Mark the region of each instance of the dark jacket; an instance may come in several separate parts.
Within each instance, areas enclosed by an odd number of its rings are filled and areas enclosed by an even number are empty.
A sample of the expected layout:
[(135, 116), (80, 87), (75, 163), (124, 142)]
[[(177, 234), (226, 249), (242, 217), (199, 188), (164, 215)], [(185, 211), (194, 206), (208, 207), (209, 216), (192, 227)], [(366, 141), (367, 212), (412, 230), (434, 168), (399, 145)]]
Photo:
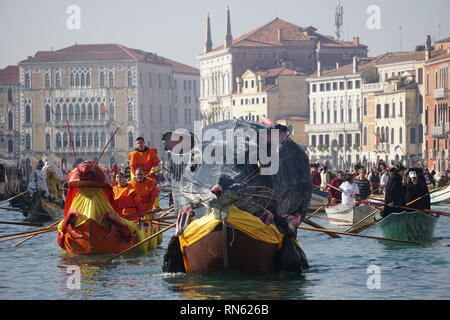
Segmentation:
[[(399, 207), (405, 205), (405, 191), (402, 180), (401, 176), (397, 174), (394, 174), (390, 176), (388, 183), (386, 187), (385, 204), (383, 212), (381, 214), (382, 218), (386, 216), (393, 212), (402, 212), (403, 210)], [(389, 202), (393, 202), (394, 208), (388, 206)]]
[[(426, 194), (429, 194), (428, 189), (426, 183), (423, 183), (419, 180), (417, 184), (415, 184), (411, 181), (409, 181), (406, 185), (405, 202), (408, 203)], [(417, 201), (416, 201), (408, 206), (409, 207), (419, 209), (430, 209), (430, 197), (429, 195)]]

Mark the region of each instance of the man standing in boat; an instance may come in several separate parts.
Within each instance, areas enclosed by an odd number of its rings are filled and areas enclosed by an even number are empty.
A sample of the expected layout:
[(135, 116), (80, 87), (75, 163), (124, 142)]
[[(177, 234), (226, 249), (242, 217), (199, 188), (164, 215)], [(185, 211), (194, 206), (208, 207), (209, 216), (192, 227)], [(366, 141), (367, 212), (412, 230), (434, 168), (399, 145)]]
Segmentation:
[(122, 217), (128, 220), (136, 220), (139, 218), (137, 214), (138, 198), (134, 186), (127, 182), (122, 172), (118, 171), (115, 175), (115, 178), (117, 185), (113, 187), (113, 190), (115, 205), (118, 209), (117, 213)]
[(359, 190), (358, 185), (354, 182), (353, 177), (354, 176), (350, 173), (345, 175), (345, 182), (341, 184), (339, 188), (343, 191), (342, 198), (342, 203), (347, 206), (354, 206), (356, 203), (355, 199), (357, 194), (359, 194)]
[(359, 175), (356, 180), (355, 180), (358, 186), (359, 190), (359, 198), (362, 200), (366, 200), (370, 195), (371, 191), (371, 187), (370, 183), (368, 179), (366, 179), (366, 170), (362, 167), (359, 171)]
[(342, 191), (337, 190), (344, 181), (343, 180), (343, 174), (342, 170), (337, 172), (337, 177), (331, 181), (330, 185), (333, 186), (329, 188), (328, 192), (330, 197), (332, 201), (332, 205), (336, 205), (342, 201), (341, 192)]
[(129, 166), (133, 175), (134, 175), (137, 168), (142, 168), (146, 176), (150, 175), (154, 179), (156, 178), (156, 174), (160, 160), (158, 157), (157, 149), (153, 148), (149, 148), (145, 146), (145, 142), (143, 137), (137, 137), (136, 142), (137, 148), (127, 156), (130, 159)]
[(386, 191), (385, 196), (384, 210), (381, 213), (381, 217), (385, 217), (391, 213), (396, 212), (401, 212), (401, 209), (399, 207), (404, 205), (404, 193), (405, 195), (404, 188), (402, 178), (399, 174), (397, 167), (393, 167), (389, 170), (390, 176), (385, 191)]
[(419, 209), (430, 209), (430, 198), (428, 188), (426, 184), (425, 179), (422, 175), (415, 170), (410, 170), (408, 174), (408, 181), (405, 187), (406, 191), (405, 196), (405, 202), (408, 203), (416, 199), (421, 198), (410, 205), (408, 207)]

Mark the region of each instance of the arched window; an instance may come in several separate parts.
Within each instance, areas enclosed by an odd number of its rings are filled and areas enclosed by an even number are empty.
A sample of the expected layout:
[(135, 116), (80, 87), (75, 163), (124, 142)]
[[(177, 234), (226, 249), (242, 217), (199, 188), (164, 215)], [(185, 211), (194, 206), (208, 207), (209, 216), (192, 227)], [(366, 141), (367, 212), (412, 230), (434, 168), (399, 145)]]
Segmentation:
[(115, 111), (114, 104), (112, 103), (110, 103), (109, 111), (110, 115), (110, 120), (113, 121), (115, 120)]
[(105, 87), (105, 73), (106, 72), (102, 71), (100, 73), (100, 87), (103, 88)]
[(422, 114), (423, 112), (423, 99), (422, 95), (419, 95), (418, 102), (418, 110), (419, 114)]
[(13, 115), (11, 111), (9, 111), (8, 116), (8, 130), (13, 130)]
[(105, 116), (106, 110), (106, 109), (104, 105), (105, 104), (101, 104), (100, 109), (100, 120), (105, 120), (106, 114)]
[(56, 143), (56, 148), (61, 148), (61, 135), (62, 134), (58, 133), (56, 135), (56, 139), (55, 143), (56, 141), (55, 145)]
[(75, 120), (80, 120), (81, 113), (81, 109), (79, 104), (77, 103), (75, 106)]
[(389, 129), (390, 128), (386, 127), (386, 141), (384, 142), (389, 143)]
[(80, 134), (78, 131), (75, 136), (75, 147), (80, 147), (81, 143), (80, 138)]
[(394, 144), (394, 128), (391, 128), (391, 144)]
[(70, 75), (70, 87), (74, 87), (75, 85), (74, 75), (72, 72)]
[(363, 103), (363, 115), (366, 116), (367, 114), (367, 98), (364, 98)]
[(127, 76), (128, 80), (128, 87), (132, 87), (133, 86), (132, 71), (128, 71), (128, 78)]
[(348, 123), (352, 122), (352, 109), (349, 105), (348, 112), (348, 118), (347, 122), (350, 122)]
[(61, 121), (61, 108), (59, 104), (57, 104), (56, 107), (56, 111), (55, 115), (56, 121)]
[(383, 126), (381, 129), (381, 141), (383, 144), (386, 140), (385, 139), (385, 130)]
[(13, 103), (13, 91), (11, 87), (9, 87), (8, 92), (8, 101), (9, 103)]
[(45, 75), (45, 88), (50, 88), (50, 73), (46, 72)]
[(99, 136), (98, 132), (95, 132), (94, 137), (94, 147), (99, 147)]
[(90, 132), (88, 135), (88, 147), (92, 147), (93, 143), (93, 134)]
[(50, 144), (50, 140), (51, 138), (49, 133), (47, 133), (46, 136), (46, 150), (50, 150), (51, 146)]
[(418, 136), (419, 140), (418, 143), (423, 143), (423, 126), (420, 122), (419, 127), (418, 131), (419, 129)]
[(86, 120), (87, 111), (86, 110), (86, 106), (84, 103), (81, 108), (81, 120)]
[(67, 108), (66, 104), (63, 104), (63, 109), (62, 116), (63, 120), (67, 120)]
[(67, 132), (64, 132), (63, 135), (63, 146), (64, 148), (68, 147), (69, 143), (68, 140), (68, 136)]
[(81, 145), (82, 147), (86, 147), (87, 140), (86, 136), (86, 132), (83, 132), (82, 134), (82, 138)]
[(110, 87), (113, 88), (114, 86), (114, 72), (112, 71), (109, 72), (109, 77)]
[(14, 151), (13, 145), (13, 141), (14, 140), (10, 139), (8, 141), (8, 153), (13, 153)]
[[(110, 145), (110, 148), (115, 148), (116, 144), (115, 143), (115, 136), (112, 137), (109, 147)], [(113, 134), (113, 132), (111, 132), (110, 136), (114, 135)]]
[(133, 121), (133, 107), (131, 103), (129, 103), (128, 106), (128, 121)]
[(97, 103), (94, 105), (94, 120), (98, 120), (99, 118), (99, 107)]
[(69, 104), (69, 120), (73, 120), (74, 118), (74, 109), (73, 104)]
[(399, 143), (402, 144), (403, 142), (402, 143), (403, 138), (402, 131), (402, 127), (400, 127), (399, 130)]
[(134, 147), (134, 143), (133, 134), (131, 131), (129, 131), (128, 136), (128, 140), (129, 148), (133, 148)]
[(31, 150), (31, 136), (28, 132), (26, 135), (25, 142), (26, 150)]
[(47, 104), (45, 108), (45, 120), (46, 122), (50, 122), (51, 120), (50, 121), (51, 113), (50, 106)]
[(27, 72), (25, 75), (25, 88), (30, 88), (31, 86), (31, 80), (30, 73)]
[(88, 114), (87, 116), (88, 120), (92, 120), (93, 113), (92, 106), (91, 104), (88, 104)]
[(25, 117), (25, 122), (27, 123), (31, 123), (31, 109), (30, 105), (28, 105), (26, 106)]
[(100, 140), (100, 144), (103, 148), (106, 144), (106, 134), (103, 132), (102, 131)]

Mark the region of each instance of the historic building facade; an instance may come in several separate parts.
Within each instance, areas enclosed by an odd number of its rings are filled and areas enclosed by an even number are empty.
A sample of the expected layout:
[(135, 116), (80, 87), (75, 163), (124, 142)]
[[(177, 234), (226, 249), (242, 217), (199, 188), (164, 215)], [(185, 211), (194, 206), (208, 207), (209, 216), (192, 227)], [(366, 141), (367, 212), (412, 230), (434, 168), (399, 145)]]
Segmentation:
[(19, 71), (19, 67), (15, 66), (9, 66), (0, 70), (0, 158), (19, 160), (20, 129), (19, 117), (20, 113), (20, 94)]
[(429, 168), (438, 172), (442, 172), (450, 167), (450, 155), (449, 151), (450, 147), (450, 101), (448, 93), (449, 79), (450, 53), (450, 37), (436, 42), (434, 50), (432, 51), (431, 45), (427, 45), (428, 49), (426, 54), (424, 70), (425, 82), (425, 94), (426, 132), (427, 163)]
[(102, 157), (100, 163), (106, 168), (116, 162), (119, 166), (127, 164), (127, 155), (135, 146), (135, 137), (142, 136), (161, 152), (161, 135), (167, 128), (175, 126), (174, 117), (170, 115), (174, 110), (174, 80), (180, 74), (187, 75), (191, 81), (198, 81), (198, 70), (154, 54), (116, 44), (75, 45), (55, 51), (39, 51), (32, 57), (20, 62), (21, 104), (20, 122), (22, 129), (21, 155), (35, 162), (45, 156), (54, 162), (70, 169), (74, 162), (68, 129), (66, 124), (68, 120), (75, 150), (78, 160), (96, 160), (115, 130), (119, 128)]
[(264, 70), (282, 67), (283, 63), (291, 65), (294, 70), (309, 74), (315, 71), (317, 61), (321, 61), (324, 69), (333, 69), (338, 64), (342, 65), (351, 62), (354, 56), (367, 57), (367, 47), (359, 42), (359, 38), (355, 37), (352, 42), (339, 41), (330, 36), (325, 36), (318, 33), (314, 27), (301, 27), (277, 18), (264, 25), (233, 40), (231, 32), (230, 12), (227, 10), (224, 44), (213, 48), (212, 43), (210, 17), (207, 18), (205, 51), (198, 57), (200, 68), (200, 106), (204, 124), (232, 118), (232, 105), (231, 95), (238, 87), (234, 79), (238, 78), (248, 69), (260, 69)]

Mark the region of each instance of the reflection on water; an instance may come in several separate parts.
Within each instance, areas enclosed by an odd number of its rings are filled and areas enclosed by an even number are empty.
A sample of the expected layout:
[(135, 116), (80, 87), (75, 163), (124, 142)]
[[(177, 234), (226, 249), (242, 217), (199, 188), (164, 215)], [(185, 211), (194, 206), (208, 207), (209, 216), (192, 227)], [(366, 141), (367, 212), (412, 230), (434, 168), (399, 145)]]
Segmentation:
[[(104, 263), (109, 256), (70, 256), (59, 249), (55, 233), (42, 234), (14, 248), (10, 247), (14, 241), (0, 243), (0, 299), (174, 299), (181, 300), (228, 299), (245, 300), (330, 299), (431, 299), (440, 298), (449, 299), (450, 285), (450, 237), (448, 233), (450, 226), (450, 217), (441, 216), (436, 225), (434, 242), (420, 246), (344, 236), (340, 239), (333, 239), (325, 234), (301, 230), (298, 234), (302, 249), (306, 252), (310, 266), (301, 276), (292, 273), (257, 276), (250, 276), (238, 273), (224, 272), (202, 276), (194, 274), (170, 274), (162, 272), (161, 262), (173, 230), (165, 233), (163, 244), (146, 255), (127, 254), (109, 263)], [(371, 264), (380, 267), (381, 287), (378, 291), (367, 288), (368, 268)], [(72, 265), (80, 268), (80, 289), (70, 289), (66, 283), (72, 274), (67, 272)], [(25, 226), (0, 225), (0, 235), (34, 229)], [(6, 221), (23, 221), (23, 216), (2, 211), (2, 218)], [(381, 231), (375, 227), (365, 230), (363, 234), (381, 236)], [(326, 221), (319, 223), (327, 228), (340, 230)], [(448, 206), (441, 206), (435, 210), (450, 211)]]

